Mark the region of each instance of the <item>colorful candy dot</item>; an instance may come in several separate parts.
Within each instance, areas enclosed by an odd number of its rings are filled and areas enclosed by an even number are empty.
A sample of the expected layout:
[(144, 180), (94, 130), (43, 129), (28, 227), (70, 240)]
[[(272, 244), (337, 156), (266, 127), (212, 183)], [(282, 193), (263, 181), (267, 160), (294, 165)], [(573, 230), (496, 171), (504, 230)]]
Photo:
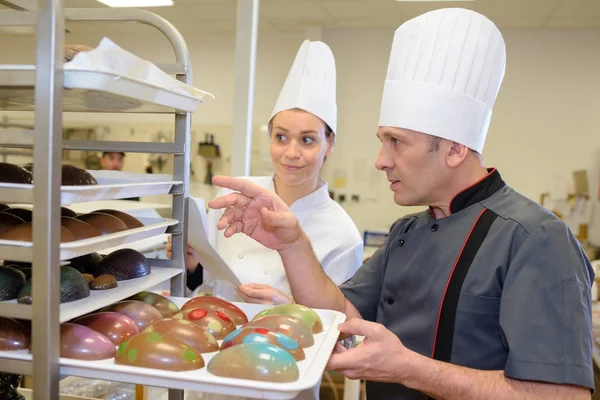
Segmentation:
[(175, 312), (179, 311), (179, 309), (176, 304), (172, 303), (168, 303), (168, 308), (170, 311), (174, 311)]
[(272, 331), (266, 328), (262, 328), (258, 327), (260, 328), (256, 328), (253, 330), (257, 333), (265, 335)]
[(194, 362), (196, 359), (196, 354), (190, 349), (185, 349), (183, 352), (183, 359), (189, 362)]
[(220, 311), (216, 311), (216, 315), (223, 320), (227, 322), (231, 322), (231, 319), (224, 313)]
[(207, 316), (207, 311), (203, 309), (196, 309), (189, 312), (188, 317), (191, 320), (199, 320)]
[(219, 332), (222, 330), (222, 326), (220, 322), (216, 321), (213, 320), (208, 323), (207, 326), (208, 329), (213, 332)]
[(247, 336), (243, 339), (243, 343), (268, 343), (268, 339), (266, 336), (259, 334), (251, 334)]
[(118, 349), (118, 355), (123, 355), (125, 353), (128, 342), (126, 341), (121, 343)]
[(137, 349), (130, 349), (127, 355), (128, 361), (133, 363), (136, 360), (138, 353)]
[(275, 333), (276, 337), (280, 344), (282, 344), (285, 348), (293, 350), (298, 348), (299, 346), (297, 342), (291, 338), (282, 334), (278, 333)]
[(161, 334), (157, 332), (153, 332), (149, 334), (148, 334), (146, 338), (147, 341), (150, 342), (156, 342), (161, 340), (162, 338)]

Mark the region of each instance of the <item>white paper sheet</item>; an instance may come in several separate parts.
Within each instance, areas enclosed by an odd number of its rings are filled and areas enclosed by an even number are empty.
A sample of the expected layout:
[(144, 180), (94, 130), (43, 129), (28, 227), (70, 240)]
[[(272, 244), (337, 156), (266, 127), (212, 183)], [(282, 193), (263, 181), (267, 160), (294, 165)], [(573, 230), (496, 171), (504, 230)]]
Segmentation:
[(121, 48), (109, 39), (105, 37), (95, 49), (91, 51), (82, 51), (75, 56), (72, 61), (65, 63), (64, 68), (67, 70), (93, 70), (113, 73), (148, 82), (181, 94), (187, 95), (201, 99), (207, 95), (214, 98), (212, 94), (203, 91), (179, 81), (148, 61), (144, 60)]
[(189, 197), (188, 235), (188, 244), (192, 247), (194, 258), (217, 279), (227, 281), (235, 285), (241, 284), (239, 279), (211, 245), (208, 239), (207, 230), (208, 229), (206, 211), (204, 200), (200, 198)]

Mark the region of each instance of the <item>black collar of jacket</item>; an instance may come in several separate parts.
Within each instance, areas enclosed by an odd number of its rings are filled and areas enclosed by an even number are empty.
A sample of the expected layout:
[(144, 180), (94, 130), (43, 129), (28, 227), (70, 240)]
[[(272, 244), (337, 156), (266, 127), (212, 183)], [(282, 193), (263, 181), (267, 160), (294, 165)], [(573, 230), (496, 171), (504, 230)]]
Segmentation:
[(499, 172), (494, 168), (488, 168), (488, 175), (456, 194), (450, 203), (449, 209), (451, 214), (456, 213), (488, 198), (506, 185), (502, 179)]

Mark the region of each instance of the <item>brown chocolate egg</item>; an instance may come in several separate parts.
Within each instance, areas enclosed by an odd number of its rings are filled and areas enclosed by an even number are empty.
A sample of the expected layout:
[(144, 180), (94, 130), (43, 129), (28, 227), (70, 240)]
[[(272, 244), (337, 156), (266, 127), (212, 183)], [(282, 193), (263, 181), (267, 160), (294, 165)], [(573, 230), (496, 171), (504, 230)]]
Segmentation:
[[(90, 289), (87, 281), (80, 272), (68, 266), (62, 266), (60, 271), (60, 303), (65, 303), (81, 299), (90, 296)], [(32, 304), (32, 290), (31, 279), (20, 289), (18, 296), (18, 302), (24, 304)]]
[(172, 318), (187, 320), (207, 330), (218, 340), (224, 339), (229, 333), (233, 332), (236, 328), (235, 324), (232, 321), (226, 314), (220, 311), (200, 309), (192, 309), (179, 312)]
[(2, 212), (14, 215), (20, 218), (26, 222), (31, 222), (33, 218), (33, 214), (31, 210), (19, 208), (11, 208), (9, 209), (3, 210)]
[(119, 219), (112, 215), (100, 213), (90, 213), (77, 216), (77, 220), (78, 219), (87, 223), (98, 229), (101, 233), (103, 235), (114, 233), (122, 231), (127, 230), (127, 226)]
[[(21, 241), (28, 242), (32, 242), (32, 230), (33, 226), (31, 222), (29, 222), (14, 227), (6, 231), (0, 235), (0, 239), (5, 240)], [(75, 236), (67, 229), (61, 226), (61, 235), (60, 242), (70, 242), (75, 240)]]
[(124, 212), (116, 210), (104, 209), (93, 211), (93, 213), (102, 213), (112, 215), (118, 218), (126, 225), (128, 229), (132, 229), (139, 228), (144, 226), (138, 219)]
[(112, 312), (98, 312), (81, 317), (73, 321), (73, 323), (86, 326), (102, 334), (111, 340), (113, 344), (117, 346), (139, 333), (139, 329), (135, 321), (123, 314)]
[(95, 278), (94, 279), (93, 275), (85, 273), (82, 273), (82, 275), (86, 280), (89, 283), (87, 284), (91, 284), (91, 283)]
[(231, 320), (237, 325), (241, 325), (247, 323), (248, 319), (245, 313), (240, 308), (229, 302), (220, 298), (211, 296), (199, 296), (191, 299), (184, 304), (181, 308), (182, 311), (185, 310), (200, 308), (211, 310), (220, 311), (228, 315)]
[(268, 328), (273, 331), (279, 332), (293, 339), (303, 348), (311, 347), (314, 343), (314, 337), (309, 327), (300, 320), (294, 317), (287, 315), (270, 315), (252, 320), (243, 326), (246, 327), (255, 326)]
[(24, 350), (29, 348), (31, 337), (31, 332), (26, 326), (11, 318), (0, 317), (0, 351)]
[(162, 316), (158, 310), (151, 305), (138, 301), (127, 300), (116, 303), (101, 310), (102, 311), (108, 311), (120, 313), (129, 317), (135, 321), (140, 331), (158, 320), (162, 319)]
[(118, 286), (117, 280), (111, 275), (105, 274), (97, 277), (91, 282), (90, 286), (92, 290), (104, 290), (114, 288)]
[(21, 167), (13, 164), (8, 163), (0, 162), (0, 182), (22, 184), (32, 184), (32, 173)]
[(61, 207), (61, 216), (66, 217), (76, 218), (78, 214), (70, 209), (63, 207)]
[(60, 326), (61, 334), (61, 344), (60, 357), (84, 360), (101, 360), (113, 358), (116, 353), (115, 346), (107, 337), (96, 331), (86, 326), (70, 323), (65, 323)]
[(0, 234), (1, 234), (14, 227), (22, 224), (26, 222), (22, 219), (14, 215), (3, 212), (0, 212)]
[(77, 257), (70, 260), (70, 266), (75, 269), (82, 273), (85, 273), (93, 275), (96, 268), (103, 258), (100, 254), (96, 253), (92, 253)]
[(217, 340), (205, 329), (189, 321), (182, 319), (169, 318), (157, 321), (145, 329), (144, 332), (157, 332), (174, 338), (193, 348), (200, 353), (209, 353), (219, 351), (219, 346)]
[(175, 315), (179, 311), (179, 307), (175, 303), (169, 299), (156, 293), (147, 291), (143, 291), (129, 298), (131, 300), (137, 300), (153, 306), (160, 311), (164, 318), (170, 318)]
[(17, 269), (10, 266), (0, 266), (0, 301), (11, 300), (16, 299), (20, 290), (24, 286), (26, 282), (26, 278), (25, 274)]
[(82, 240), (98, 236), (101, 236), (101, 232), (98, 229), (83, 221), (75, 218), (67, 217), (63, 216), (61, 219), (61, 225), (70, 231), (74, 236), (76, 240)]
[(204, 367), (204, 361), (201, 355), (189, 346), (174, 338), (169, 336), (163, 335), (157, 332), (145, 332), (137, 335), (120, 345), (115, 358), (116, 364), (165, 370), (176, 371), (182, 371), (195, 370)]
[(115, 251), (104, 257), (95, 270), (93, 275), (97, 276), (107, 274), (114, 276), (118, 282), (119, 281), (133, 279), (145, 276), (150, 274), (151, 269), (145, 256), (136, 250), (130, 249), (121, 249)]
[(98, 185), (96, 180), (90, 173), (85, 170), (75, 166), (67, 164), (63, 164), (62, 167), (62, 185), (69, 186)]

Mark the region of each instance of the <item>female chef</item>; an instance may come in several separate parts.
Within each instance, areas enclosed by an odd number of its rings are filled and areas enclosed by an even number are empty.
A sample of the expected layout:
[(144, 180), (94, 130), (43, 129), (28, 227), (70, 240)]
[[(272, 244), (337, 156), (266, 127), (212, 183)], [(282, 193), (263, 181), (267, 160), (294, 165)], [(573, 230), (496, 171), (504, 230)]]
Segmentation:
[[(297, 217), (302, 228), (307, 234), (324, 271), (338, 285), (351, 278), (362, 263), (363, 249), (362, 239), (355, 225), (342, 207), (329, 197), (327, 182), (320, 178), (320, 172), (326, 157), (331, 154), (335, 141), (337, 121), (335, 60), (330, 49), (325, 43), (305, 41), (300, 48), (272, 113), (269, 124), (270, 152), (275, 171), (273, 176), (245, 178), (278, 194)], [(208, 292), (230, 301), (244, 301), (253, 303), (274, 304), (292, 302), (291, 292), (281, 260), (278, 254), (244, 235), (227, 238), (215, 228), (223, 211), (211, 210), (208, 215), (209, 241), (243, 284), (238, 289), (228, 282), (214, 279), (209, 270), (198, 266), (196, 261), (188, 254), (186, 265), (188, 269), (188, 287), (200, 273), (204, 275), (203, 284), (194, 291)], [(225, 196), (229, 191), (222, 190), (217, 197)]]

